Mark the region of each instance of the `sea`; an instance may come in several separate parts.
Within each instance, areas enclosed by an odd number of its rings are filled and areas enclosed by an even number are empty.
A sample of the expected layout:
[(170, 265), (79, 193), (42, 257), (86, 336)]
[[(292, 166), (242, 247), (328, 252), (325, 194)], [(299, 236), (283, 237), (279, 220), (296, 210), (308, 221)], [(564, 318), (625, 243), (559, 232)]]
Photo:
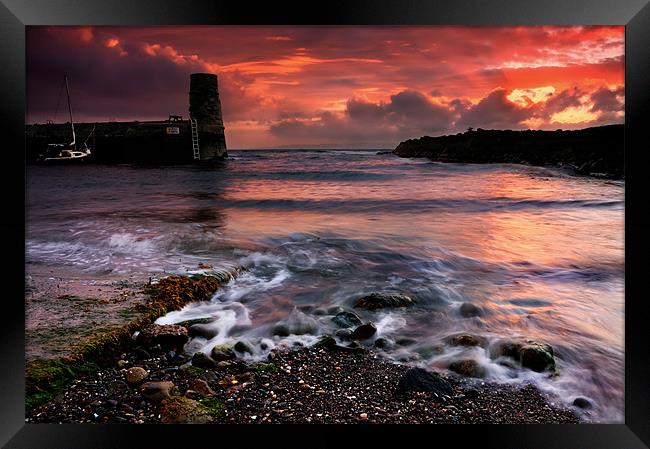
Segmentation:
[[(588, 422), (621, 423), (624, 417), (624, 182), (576, 176), (558, 169), (508, 164), (461, 164), (402, 158), (372, 150), (230, 150), (228, 160), (217, 166), (146, 167), (126, 165), (28, 166), (26, 192), (26, 271), (45, 267), (54, 272), (78, 273), (96, 280), (158, 280), (170, 274), (197, 274), (246, 267), (244, 271), (217, 292), (209, 302), (195, 303), (157, 319), (161, 325), (205, 317), (216, 335), (212, 338), (195, 337), (186, 345), (189, 352), (208, 351), (217, 344), (245, 342), (253, 351), (244, 358), (262, 361), (274, 347), (296, 348), (314, 343), (323, 335), (333, 335), (343, 345), (332, 317), (342, 310), (350, 310), (377, 327), (376, 337), (361, 343), (372, 348), (377, 337), (386, 344), (374, 353), (395, 361), (446, 373), (452, 361), (474, 359), (486, 374), (475, 382), (534, 383), (554, 401), (571, 407), (575, 397), (586, 397), (594, 406), (588, 411), (576, 409)], [(538, 373), (494, 357), (493, 348), (507, 339), (530, 339), (553, 346), (558, 374)], [(414, 307), (369, 311), (352, 308), (356, 299), (373, 292), (400, 293), (414, 298)], [(485, 346), (461, 347), (448, 345), (449, 337), (463, 333), (484, 337)], [(464, 302), (478, 307), (481, 315), (466, 317), (459, 311)], [(280, 324), (290, 330), (290, 336), (274, 335)]]

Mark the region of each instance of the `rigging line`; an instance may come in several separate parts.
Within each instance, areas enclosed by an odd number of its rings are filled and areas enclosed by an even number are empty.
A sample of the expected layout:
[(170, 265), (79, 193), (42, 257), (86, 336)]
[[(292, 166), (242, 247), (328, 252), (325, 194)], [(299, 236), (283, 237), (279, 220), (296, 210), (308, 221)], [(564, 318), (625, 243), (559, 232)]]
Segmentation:
[(58, 114), (58, 112), (60, 105), (63, 89), (65, 82), (65, 81), (61, 84), (58, 98), (57, 105), (55, 111), (53, 122), (56, 123), (56, 119)]

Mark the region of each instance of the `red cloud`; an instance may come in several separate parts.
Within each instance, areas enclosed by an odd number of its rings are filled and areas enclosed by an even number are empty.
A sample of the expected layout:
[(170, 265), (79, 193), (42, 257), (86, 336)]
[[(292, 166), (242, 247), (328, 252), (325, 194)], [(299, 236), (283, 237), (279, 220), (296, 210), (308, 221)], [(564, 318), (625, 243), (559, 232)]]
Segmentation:
[[(218, 74), (228, 141), (231, 146), (259, 147), (297, 143), (300, 138), (316, 144), (391, 147), (404, 138), (455, 132), (466, 127), (553, 128), (622, 121), (624, 70), (623, 55), (624, 27), (271, 27), (199, 27), (27, 27), (27, 48), (28, 122), (51, 119), (63, 73), (69, 74), (78, 120), (135, 119), (160, 119), (171, 113), (186, 114), (189, 73), (207, 70)], [(525, 97), (550, 87), (555, 92), (547, 98)], [(515, 90), (520, 93), (516, 104), (507, 97)]]

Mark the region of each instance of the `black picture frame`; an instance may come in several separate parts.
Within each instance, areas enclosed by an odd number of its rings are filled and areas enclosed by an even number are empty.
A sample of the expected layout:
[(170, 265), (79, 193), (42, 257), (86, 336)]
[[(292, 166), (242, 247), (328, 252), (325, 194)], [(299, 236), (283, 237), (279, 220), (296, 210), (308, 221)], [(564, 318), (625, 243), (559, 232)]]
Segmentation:
[[(646, 172), (648, 165), (648, 110), (650, 102), (650, 5), (647, 0), (459, 0), (452, 2), (428, 0), (333, 0), (317, 2), (262, 2), (154, 0), (0, 0), (0, 45), (2, 56), (0, 83), (3, 87), (3, 100), (0, 104), (2, 130), (2, 189), (6, 205), (0, 217), (0, 233), (5, 259), (0, 346), (2, 381), (0, 385), (0, 443), (9, 448), (68, 448), (177, 447), (181, 445), (226, 444), (232, 437), (248, 444), (253, 436), (262, 444), (345, 445), (352, 433), (359, 434), (364, 445), (376, 444), (388, 436), (440, 445), (446, 440), (455, 446), (467, 444), (504, 448), (641, 448), (650, 446), (650, 377), (647, 327), (650, 317), (646, 294), (647, 256), (650, 252), (650, 223), (644, 216), (650, 179)], [(625, 425), (538, 425), (410, 426), (405, 429), (388, 426), (344, 426), (336, 429), (326, 426), (251, 426), (243, 433), (240, 426), (24, 424), (24, 303), (18, 299), (24, 295), (25, 177), (25, 25), (188, 25), (192, 24), (419, 25), (626, 25), (625, 82), (625, 294)]]

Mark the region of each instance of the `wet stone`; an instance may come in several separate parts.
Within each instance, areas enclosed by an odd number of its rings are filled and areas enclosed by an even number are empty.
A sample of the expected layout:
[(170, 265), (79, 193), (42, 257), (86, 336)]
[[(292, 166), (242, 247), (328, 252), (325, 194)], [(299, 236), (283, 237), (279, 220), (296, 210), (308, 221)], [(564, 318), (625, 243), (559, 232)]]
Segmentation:
[(367, 323), (358, 327), (352, 332), (351, 337), (352, 340), (365, 340), (371, 337), (376, 334), (377, 330), (376, 326), (372, 323)]
[(338, 326), (342, 328), (348, 328), (358, 326), (362, 324), (361, 319), (355, 314), (351, 312), (343, 311), (336, 314), (331, 320)]
[(473, 317), (481, 316), (483, 313), (482, 309), (475, 305), (470, 303), (465, 302), (461, 305), (459, 310), (461, 315), (462, 316), (466, 318)]

